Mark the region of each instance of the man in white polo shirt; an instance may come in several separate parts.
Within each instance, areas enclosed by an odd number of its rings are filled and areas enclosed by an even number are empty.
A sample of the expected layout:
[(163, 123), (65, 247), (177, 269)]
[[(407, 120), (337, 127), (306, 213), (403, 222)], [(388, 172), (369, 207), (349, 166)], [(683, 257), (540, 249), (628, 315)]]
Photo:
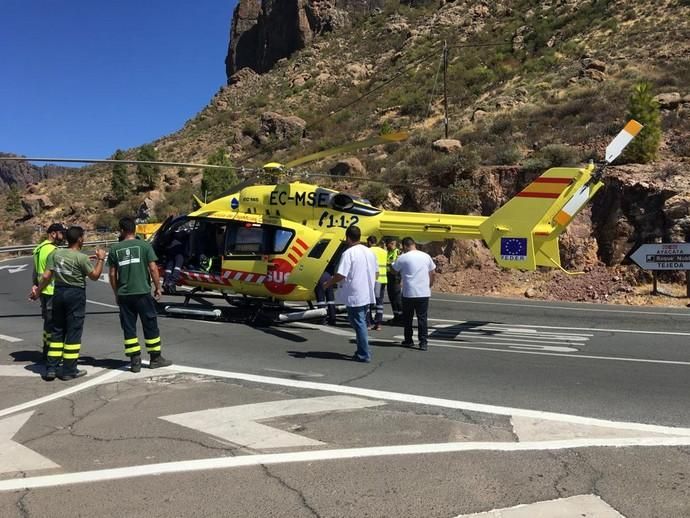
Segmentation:
[(412, 326), (414, 314), (416, 313), (418, 322), (418, 337), (420, 350), (426, 351), (428, 334), (428, 306), (435, 274), (435, 264), (428, 254), (416, 249), (415, 241), (410, 236), (402, 240), (403, 248), (403, 253), (392, 266), (394, 270), (400, 273), (402, 278), (402, 296), (404, 335), (403, 346), (414, 346)]
[(369, 309), (369, 305), (375, 303), (375, 294), (374, 287), (378, 272), (376, 256), (369, 248), (360, 243), (361, 231), (357, 226), (349, 226), (346, 231), (346, 241), (348, 248), (343, 252), (335, 274), (331, 279), (323, 284), (325, 290), (338, 283), (339, 288), (336, 292), (336, 300), (347, 307), (348, 318), (356, 334), (357, 350), (351, 360), (362, 362), (370, 362), (371, 358), (368, 341), (367, 316)]

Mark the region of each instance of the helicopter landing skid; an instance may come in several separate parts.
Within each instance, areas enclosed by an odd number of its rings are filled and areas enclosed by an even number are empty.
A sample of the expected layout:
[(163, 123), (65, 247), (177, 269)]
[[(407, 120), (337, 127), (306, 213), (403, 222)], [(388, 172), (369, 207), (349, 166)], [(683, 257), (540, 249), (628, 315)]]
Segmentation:
[[(208, 291), (201, 288), (196, 288), (183, 293), (179, 292), (172, 296), (184, 297), (183, 303), (163, 302), (157, 302), (159, 314), (175, 317), (201, 319), (239, 323), (245, 323), (254, 327), (264, 327), (277, 324), (326, 318), (326, 308), (313, 309), (313, 306), (291, 307), (279, 302), (241, 296), (233, 296), (223, 293)], [(215, 299), (219, 304), (210, 302)]]

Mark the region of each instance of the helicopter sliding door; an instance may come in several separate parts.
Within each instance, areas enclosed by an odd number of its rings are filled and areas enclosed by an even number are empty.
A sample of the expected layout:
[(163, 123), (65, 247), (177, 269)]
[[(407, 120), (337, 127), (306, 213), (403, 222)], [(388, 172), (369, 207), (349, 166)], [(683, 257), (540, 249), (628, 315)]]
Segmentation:
[(298, 266), (292, 273), (290, 278), (290, 282), (314, 289), (322, 274), (329, 269), (333, 270), (337, 265), (340, 256), (346, 247), (342, 241), (342, 236), (332, 233), (324, 233), (310, 250), (306, 257), (303, 257)]

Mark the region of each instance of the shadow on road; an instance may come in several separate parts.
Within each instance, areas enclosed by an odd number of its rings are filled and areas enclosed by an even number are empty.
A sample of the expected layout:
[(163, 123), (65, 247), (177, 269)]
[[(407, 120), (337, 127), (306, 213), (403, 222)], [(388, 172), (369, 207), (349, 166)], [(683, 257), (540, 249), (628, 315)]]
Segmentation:
[[(24, 350), (11, 352), (10, 355), (16, 363), (28, 363), (24, 368), (28, 371), (38, 374), (43, 374), (44, 368), (42, 360), (42, 352), (37, 350)], [(107, 358), (99, 359), (89, 356), (83, 356), (79, 358), (79, 366), (88, 366), (113, 370), (121, 369), (129, 366), (129, 362), (124, 360)]]
[(287, 354), (294, 358), (302, 359), (311, 358), (323, 359), (332, 360), (343, 360), (352, 361), (352, 355), (348, 355), (340, 353), (320, 351), (288, 351)]

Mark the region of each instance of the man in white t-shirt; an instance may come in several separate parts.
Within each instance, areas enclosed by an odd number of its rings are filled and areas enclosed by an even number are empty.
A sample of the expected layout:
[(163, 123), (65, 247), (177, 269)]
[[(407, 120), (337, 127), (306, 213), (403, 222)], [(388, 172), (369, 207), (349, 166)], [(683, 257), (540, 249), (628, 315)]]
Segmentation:
[(346, 231), (346, 241), (348, 248), (343, 252), (335, 274), (331, 279), (323, 284), (325, 290), (338, 283), (339, 288), (336, 292), (336, 300), (347, 307), (348, 318), (356, 334), (357, 350), (351, 359), (361, 362), (370, 362), (371, 358), (368, 341), (367, 316), (369, 305), (375, 303), (375, 294), (374, 287), (378, 271), (377, 261), (373, 252), (367, 247), (360, 243), (361, 231), (357, 226), (350, 226)]
[(415, 242), (411, 237), (403, 238), (403, 253), (392, 266), (394, 270), (400, 273), (402, 278), (402, 301), (404, 332), (403, 346), (414, 346), (412, 326), (414, 313), (416, 313), (418, 322), (418, 337), (420, 350), (426, 351), (428, 334), (428, 306), (435, 274), (435, 264), (429, 255), (417, 249)]

